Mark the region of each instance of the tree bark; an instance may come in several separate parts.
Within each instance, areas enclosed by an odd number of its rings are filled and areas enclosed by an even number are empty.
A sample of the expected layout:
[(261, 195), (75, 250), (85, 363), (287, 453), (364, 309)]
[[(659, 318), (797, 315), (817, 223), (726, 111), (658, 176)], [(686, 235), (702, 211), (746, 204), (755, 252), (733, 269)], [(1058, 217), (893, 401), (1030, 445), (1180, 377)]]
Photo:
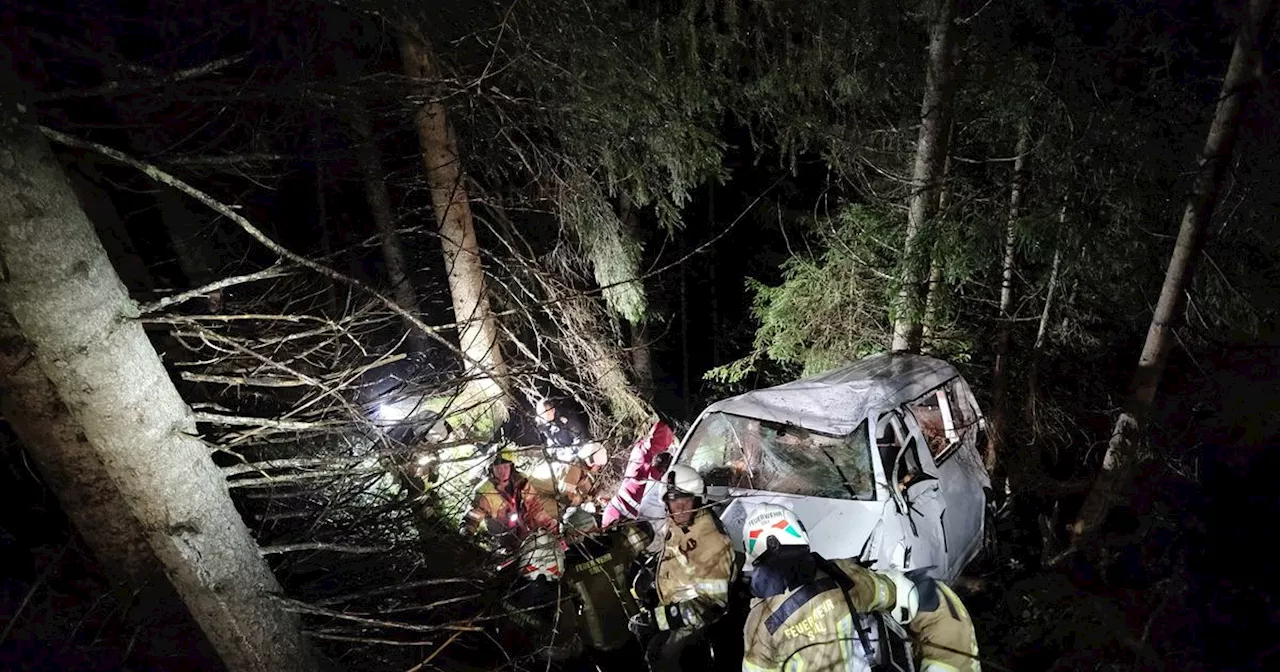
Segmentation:
[[(498, 415), (505, 415), (505, 398), (499, 380), (506, 375), (496, 321), (491, 311), (474, 223), (457, 151), (456, 139), (448, 122), (444, 106), (430, 90), (425, 90), (426, 101), (415, 112), (415, 124), (438, 227), (459, 335), (459, 345), (465, 356), (464, 371), (481, 403), (492, 404)], [(405, 75), (427, 87), (439, 77), (439, 70), (429, 42), (422, 35), (405, 32), (400, 35), (401, 54)]]
[(7, 105), (0, 126), (0, 316), (6, 334), (0, 345), (4, 360), (20, 364), (4, 368), (4, 413), (38, 463), (53, 466), (50, 482), (67, 489), (58, 493), (97, 552), (130, 571), (158, 562), (230, 671), (311, 670), (296, 618), (278, 607), (271, 594), (281, 591), (233, 504), (222, 476), (196, 434), (195, 422), (139, 324), (129, 317), (136, 310), (43, 138), (32, 127), (15, 123), (16, 109)]
[[(401, 307), (413, 313), (420, 313), (419, 298), (411, 280), (404, 254), (394, 227), (394, 215), (381, 154), (377, 146), (371, 121), (364, 105), (356, 101), (347, 104), (347, 115), (356, 140), (355, 151), (358, 165), (361, 172), (365, 194), (380, 242), (386, 277), (392, 288), (392, 296)], [(425, 336), (411, 324), (406, 323), (409, 339), (419, 351), (426, 347)]]
[[(1028, 377), (1028, 392), (1025, 407), (1025, 422), (1032, 432), (1032, 444), (1037, 443), (1039, 438), (1037, 417), (1040, 391), (1038, 377), (1040, 363), (1047, 343), (1048, 327), (1057, 290), (1061, 259), (1061, 242), (1055, 245), (1051, 269), (1046, 288), (1046, 294), (1031, 355)], [(1065, 197), (1059, 212), (1059, 236), (1065, 228), (1067, 217), (1067, 203)]]
[[(651, 402), (654, 389), (652, 366), (651, 345), (648, 339), (645, 321), (632, 322), (625, 320), (629, 332), (631, 367), (634, 381), (644, 400)], [(629, 196), (625, 192), (619, 196), (618, 214), (627, 234), (635, 241), (639, 241), (639, 227), (634, 209)], [(635, 277), (640, 278), (640, 268), (636, 267)]]
[(992, 393), (993, 397), (990, 438), (985, 451), (984, 461), (989, 473), (995, 469), (998, 456), (1002, 454), (1008, 437), (1008, 405), (1007, 398), (1009, 358), (1013, 320), (1013, 284), (1016, 267), (1016, 228), (1022, 205), (1026, 176), (1026, 157), (1030, 146), (1029, 127), (1024, 123), (1019, 127), (1010, 194), (1010, 206), (1005, 228), (999, 310), (999, 322), (992, 380)]
[(1260, 39), (1272, 27), (1274, 4), (1271, 0), (1251, 0), (1237, 37), (1215, 111), (1198, 164), (1195, 180), (1187, 200), (1178, 235), (1131, 387), (1131, 391), (1116, 422), (1100, 471), (1071, 529), (1073, 550), (1096, 532), (1113, 505), (1124, 495), (1137, 458), (1136, 449), (1143, 426), (1148, 416), (1173, 343), (1172, 333), (1182, 312), (1183, 302), (1203, 247), (1221, 184), (1231, 161), (1241, 115), (1249, 98), (1262, 79)]
[[(929, 258), (929, 270), (922, 329), (922, 351), (927, 354), (936, 350), (937, 328), (937, 315), (941, 298), (943, 271), (943, 263), (935, 247)], [(949, 207), (952, 192), (949, 174), (951, 164), (950, 153), (944, 158), (943, 184), (939, 194), (938, 216), (945, 216)], [(953, 137), (955, 124), (953, 118), (948, 134)]]
[(907, 227), (903, 249), (902, 270), (891, 346), (893, 350), (919, 351), (922, 337), (922, 305), (924, 298), (923, 280), (928, 271), (916, 258), (920, 233), (936, 213), (948, 149), (956, 75), (955, 63), (958, 49), (956, 18), (956, 0), (937, 0), (933, 13), (925, 90), (921, 110), (921, 125), (916, 149)]
[(101, 179), (92, 168), (82, 164), (78, 166), (70, 166), (65, 172), (82, 207), (92, 223), (110, 258), (131, 291), (139, 293), (148, 292), (155, 288), (148, 268), (139, 254), (125, 223), (119, 214), (109, 194), (93, 182), (91, 178)]

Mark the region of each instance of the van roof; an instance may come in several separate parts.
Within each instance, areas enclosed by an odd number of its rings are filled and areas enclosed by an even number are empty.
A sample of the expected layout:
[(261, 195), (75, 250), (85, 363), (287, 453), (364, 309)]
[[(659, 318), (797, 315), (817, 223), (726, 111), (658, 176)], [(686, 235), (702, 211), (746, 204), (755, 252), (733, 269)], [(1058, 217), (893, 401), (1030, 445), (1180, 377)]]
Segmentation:
[(932, 357), (903, 353), (884, 353), (865, 358), (849, 365), (782, 385), (753, 391), (714, 403), (706, 409), (706, 413), (721, 412), (799, 426), (812, 431), (841, 436), (851, 433), (871, 412), (892, 409), (917, 398), (960, 374), (952, 365)]

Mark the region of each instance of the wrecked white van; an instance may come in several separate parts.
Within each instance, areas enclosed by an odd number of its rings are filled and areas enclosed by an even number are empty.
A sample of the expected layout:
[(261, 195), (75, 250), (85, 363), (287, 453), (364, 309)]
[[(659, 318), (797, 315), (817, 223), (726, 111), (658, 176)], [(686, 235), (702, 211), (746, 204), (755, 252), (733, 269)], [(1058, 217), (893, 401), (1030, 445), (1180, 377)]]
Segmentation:
[[(828, 558), (859, 558), (880, 567), (931, 568), (934, 578), (950, 580), (958, 576), (980, 549), (990, 480), (981, 460), (986, 425), (969, 386), (952, 365), (932, 357), (896, 353), (876, 355), (816, 376), (718, 401), (703, 411), (675, 451), (675, 463), (689, 465), (702, 474), (715, 508), (740, 550), (742, 523), (753, 504), (772, 501), (791, 507), (808, 528), (813, 550)], [(663, 522), (662, 487), (650, 488), (641, 504), (641, 517)]]

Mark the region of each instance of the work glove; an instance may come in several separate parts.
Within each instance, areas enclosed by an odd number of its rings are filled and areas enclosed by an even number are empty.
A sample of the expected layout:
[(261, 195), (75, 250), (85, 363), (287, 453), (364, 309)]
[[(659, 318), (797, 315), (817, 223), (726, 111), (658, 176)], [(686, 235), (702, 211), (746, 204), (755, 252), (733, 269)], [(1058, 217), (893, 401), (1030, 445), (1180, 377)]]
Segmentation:
[(686, 616), (696, 616), (696, 614), (690, 610), (682, 609), (680, 604), (672, 604), (661, 606), (653, 612), (653, 618), (658, 630), (663, 631), (674, 630), (686, 625), (697, 625), (697, 623), (692, 623), (687, 621)]
[(653, 571), (647, 568), (642, 568), (636, 575), (632, 583), (631, 591), (638, 604), (646, 607), (650, 607), (657, 604), (658, 598), (655, 582), (655, 576)]
[(628, 630), (636, 637), (643, 640), (647, 639), (656, 633), (658, 629), (654, 621), (654, 617), (652, 612), (648, 610), (642, 610), (628, 619)]

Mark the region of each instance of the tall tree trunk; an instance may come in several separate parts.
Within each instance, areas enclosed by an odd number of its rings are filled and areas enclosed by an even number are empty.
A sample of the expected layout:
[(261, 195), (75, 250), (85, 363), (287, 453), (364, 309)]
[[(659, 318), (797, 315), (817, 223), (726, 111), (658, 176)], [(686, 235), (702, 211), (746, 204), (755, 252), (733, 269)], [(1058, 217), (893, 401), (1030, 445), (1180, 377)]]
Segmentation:
[[(402, 247), (395, 229), (393, 211), (381, 154), (377, 146), (372, 124), (367, 111), (362, 103), (354, 101), (347, 105), (347, 115), (356, 140), (355, 150), (358, 165), (361, 172), (365, 194), (380, 242), (386, 277), (391, 286), (393, 299), (405, 310), (416, 313), (420, 312), (419, 299), (411, 280)], [(406, 322), (410, 342), (420, 351), (426, 347), (426, 336), (410, 323)]]
[(948, 146), (956, 77), (955, 65), (958, 48), (956, 18), (956, 0), (936, 0), (932, 22), (926, 82), (921, 111), (921, 125), (917, 143), (912, 182), (907, 229), (903, 249), (903, 270), (899, 279), (901, 284), (897, 303), (892, 346), (893, 350), (919, 351), (922, 335), (922, 305), (924, 297), (923, 281), (927, 271), (916, 257), (918, 240), (922, 231), (937, 211)]
[(82, 164), (71, 168), (65, 172), (82, 207), (92, 223), (103, 245), (126, 284), (132, 292), (146, 292), (155, 288), (148, 268), (139, 254), (125, 223), (119, 214), (109, 194), (92, 181), (90, 177), (98, 177), (92, 168)]
[[(1051, 269), (1047, 284), (1045, 300), (1038, 325), (1037, 333), (1032, 350), (1028, 376), (1028, 392), (1025, 407), (1025, 423), (1033, 431), (1033, 444), (1038, 443), (1038, 408), (1040, 391), (1038, 378), (1040, 363), (1047, 343), (1048, 325), (1051, 318), (1053, 304), (1057, 289), (1061, 259), (1061, 242), (1057, 242), (1055, 246)], [(1065, 196), (1059, 212), (1058, 225), (1059, 237), (1065, 229), (1067, 218), (1067, 201)]]
[(465, 355), (464, 370), (477, 397), (473, 403), (492, 405), (498, 420), (505, 416), (505, 397), (502, 387), (505, 370), (496, 321), (491, 311), (474, 223), (457, 151), (456, 139), (448, 122), (444, 106), (434, 94), (431, 83), (439, 79), (440, 72), (429, 42), (421, 34), (405, 32), (399, 37), (404, 71), (408, 77), (423, 84), (426, 101), (416, 111), (415, 120), (419, 143), (438, 227), (459, 336), (460, 348)]
[[(323, 154), (323, 132), (320, 115), (317, 113), (312, 115), (312, 147), (315, 175), (316, 224), (320, 234), (320, 248), (326, 262), (332, 264), (334, 260), (332, 234), (328, 219), (327, 182), (325, 176), (325, 158)], [(342, 307), (338, 297), (338, 285), (330, 280), (327, 284), (326, 314), (335, 321), (341, 317)], [(335, 359), (333, 365), (336, 366), (339, 353), (335, 348), (334, 355)]]
[[(679, 267), (680, 342), (681, 346), (681, 390), (684, 415), (690, 419), (692, 408), (689, 354), (688, 285), (688, 278), (687, 263), (681, 262)], [(682, 236), (680, 250), (682, 260), (687, 254), (687, 243)]]
[[(929, 270), (922, 329), (922, 352), (928, 353), (936, 350), (938, 310), (942, 299), (943, 261), (937, 253), (936, 246), (929, 260)], [(952, 191), (949, 175), (951, 164), (949, 151), (944, 160), (943, 177), (943, 184), (939, 194), (938, 216), (945, 216), (950, 205)], [(955, 123), (953, 118), (948, 134), (953, 138)]]
[(179, 396), (140, 325), (129, 318), (134, 306), (44, 140), (31, 127), (14, 122), (15, 108), (6, 105), (0, 125), (0, 254), (4, 261), (0, 284), (0, 315), (6, 338), (0, 339), (0, 358), (19, 365), (4, 367), (3, 412), (38, 463), (52, 467), (50, 482), (67, 490), (58, 493), (76, 524), (101, 555), (127, 570), (159, 564), (230, 671), (310, 670), (297, 618), (281, 609), (271, 595), (281, 590), (231, 501), (223, 478), (199, 438), (189, 409)]
[(1030, 143), (1029, 128), (1025, 122), (1020, 125), (1016, 145), (1010, 196), (1010, 205), (1004, 233), (1004, 240), (999, 311), (999, 321), (992, 381), (992, 392), (993, 396), (991, 432), (984, 459), (988, 472), (995, 469), (998, 456), (1002, 454), (1008, 438), (1008, 422), (1009, 414), (1007, 406), (1008, 373), (1011, 337), (1013, 322), (1013, 286), (1016, 267), (1016, 227), (1020, 214), (1025, 187), (1027, 156)]
[[(632, 322), (625, 319), (629, 332), (631, 366), (635, 385), (645, 400), (651, 402), (654, 389), (651, 349), (646, 327), (646, 320)], [(630, 197), (624, 192), (619, 196), (618, 212), (625, 232), (635, 241), (641, 241), (638, 221)], [(634, 275), (638, 278), (641, 274), (639, 265)]]
[[(216, 261), (213, 257), (212, 246), (204, 239), (203, 220), (186, 204), (184, 195), (162, 185), (156, 192), (157, 212), (166, 231), (179, 268), (191, 288), (200, 287), (217, 280)], [(135, 149), (141, 143), (133, 142)]]
[(1192, 279), (1217, 199), (1220, 186), (1231, 161), (1242, 111), (1261, 78), (1260, 38), (1272, 26), (1274, 6), (1272, 0), (1251, 0), (1239, 31), (1212, 122), (1200, 157), (1193, 187), (1186, 204), (1177, 239), (1134, 377), (1131, 391), (1116, 422), (1099, 474), (1071, 528), (1072, 548), (1079, 548), (1082, 542), (1095, 533), (1116, 501), (1123, 497), (1136, 459), (1136, 449), (1142, 427), (1148, 416), (1172, 345), (1172, 332), (1182, 311), (1183, 300)]

